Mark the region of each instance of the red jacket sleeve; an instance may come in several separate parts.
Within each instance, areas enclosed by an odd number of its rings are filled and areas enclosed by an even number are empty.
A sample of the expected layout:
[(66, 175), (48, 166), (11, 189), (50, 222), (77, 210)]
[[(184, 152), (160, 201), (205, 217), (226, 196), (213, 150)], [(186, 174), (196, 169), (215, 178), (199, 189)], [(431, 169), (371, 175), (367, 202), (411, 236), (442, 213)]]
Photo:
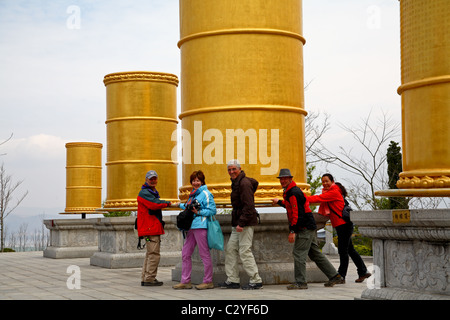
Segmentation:
[(147, 200), (140, 196), (138, 196), (138, 201), (142, 204), (147, 208), (151, 210), (156, 210), (168, 207), (171, 204), (169, 203), (157, 203)]
[(308, 196), (307, 199), (310, 203), (319, 203), (337, 201), (343, 200), (342, 194), (340, 192), (337, 188), (340, 188), (336, 186), (336, 188), (332, 188), (328, 191), (319, 195)]

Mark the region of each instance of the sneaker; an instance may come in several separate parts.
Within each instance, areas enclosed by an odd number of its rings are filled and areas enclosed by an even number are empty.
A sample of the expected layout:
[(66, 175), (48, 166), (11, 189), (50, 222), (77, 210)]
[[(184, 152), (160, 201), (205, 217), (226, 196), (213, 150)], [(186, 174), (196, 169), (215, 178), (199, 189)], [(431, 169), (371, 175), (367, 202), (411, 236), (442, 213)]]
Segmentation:
[(180, 283), (176, 285), (175, 285), (171, 288), (176, 289), (192, 289), (192, 285), (189, 281), (189, 283)]
[(212, 282), (210, 283), (202, 283), (196, 286), (195, 288), (199, 290), (209, 289), (213, 289), (214, 288), (214, 284)]
[(339, 274), (337, 274), (337, 275), (330, 279), (328, 279), (330, 280), (323, 285), (326, 287), (332, 287), (336, 284), (345, 284), (345, 279)]
[(156, 279), (155, 280), (148, 282), (143, 281), (141, 282), (141, 286), (162, 286), (163, 284), (163, 282), (161, 282)]
[(247, 285), (242, 287), (243, 290), (252, 290), (261, 289), (263, 287), (262, 284), (263, 283), (250, 283)]
[(369, 278), (372, 274), (368, 272), (366, 274), (361, 276), (357, 279), (355, 281), (356, 283), (360, 283), (362, 282), (367, 278)]
[(287, 286), (287, 290), (295, 290), (308, 289), (307, 283), (294, 283), (292, 284), (291, 284)]
[(228, 279), (227, 281), (220, 283), (217, 285), (221, 288), (232, 289), (238, 289), (240, 288), (240, 284), (238, 283), (229, 282)]

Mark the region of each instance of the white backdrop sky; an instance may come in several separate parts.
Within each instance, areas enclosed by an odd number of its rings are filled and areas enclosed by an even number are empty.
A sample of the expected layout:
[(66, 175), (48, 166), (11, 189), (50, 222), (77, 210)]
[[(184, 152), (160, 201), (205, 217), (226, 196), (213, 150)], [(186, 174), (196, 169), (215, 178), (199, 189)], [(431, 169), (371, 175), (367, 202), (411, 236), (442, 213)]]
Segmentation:
[[(103, 162), (106, 162), (106, 103), (103, 75), (113, 72), (143, 70), (165, 72), (180, 76), (178, 0), (102, 0), (90, 1), (0, 0), (0, 143), (13, 133), (13, 139), (0, 147), (0, 160), (15, 180), (25, 180), (17, 194), (28, 190), (29, 194), (15, 213), (19, 215), (38, 214), (56, 214), (63, 211), (65, 206), (65, 142), (88, 141), (103, 143)], [(368, 115), (371, 110), (375, 118), (383, 109), (400, 122), (400, 98), (396, 91), (400, 83), (400, 30), (399, 1), (393, 0), (304, 0), (303, 5), (304, 65), (305, 83), (311, 82), (305, 93), (306, 110), (327, 112), (331, 117), (333, 127), (325, 142), (330, 145), (342, 144), (343, 132), (338, 126), (339, 122), (353, 122)], [(102, 190), (106, 199), (105, 182)]]

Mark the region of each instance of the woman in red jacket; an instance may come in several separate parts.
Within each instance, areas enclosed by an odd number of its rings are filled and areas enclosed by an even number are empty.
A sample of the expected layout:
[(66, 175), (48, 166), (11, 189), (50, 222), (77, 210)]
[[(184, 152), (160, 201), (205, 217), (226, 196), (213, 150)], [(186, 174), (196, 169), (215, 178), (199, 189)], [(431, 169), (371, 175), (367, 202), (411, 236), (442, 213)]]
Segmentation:
[(327, 173), (322, 176), (322, 183), (323, 189), (321, 195), (308, 196), (307, 199), (310, 203), (320, 203), (319, 210), (319, 214), (330, 217), (331, 224), (336, 230), (338, 237), (338, 251), (340, 258), (340, 264), (338, 271), (344, 280), (343, 283), (345, 283), (345, 278), (347, 273), (350, 256), (356, 266), (359, 277), (355, 282), (362, 282), (372, 275), (368, 272), (363, 260), (353, 247), (351, 236), (352, 236), (354, 227), (351, 221), (346, 222), (342, 217), (342, 213), (345, 202), (344, 198), (347, 194), (345, 188), (341, 185), (336, 184), (332, 175)]

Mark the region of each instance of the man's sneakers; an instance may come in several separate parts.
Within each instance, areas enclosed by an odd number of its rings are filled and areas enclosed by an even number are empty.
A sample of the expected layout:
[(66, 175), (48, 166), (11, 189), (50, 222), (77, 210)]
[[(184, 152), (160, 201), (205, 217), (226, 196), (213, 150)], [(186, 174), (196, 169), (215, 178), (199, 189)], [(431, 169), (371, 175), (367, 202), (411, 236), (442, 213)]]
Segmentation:
[(296, 283), (293, 283), (287, 286), (287, 290), (297, 290), (308, 289), (308, 287), (307, 283), (300, 283), (294, 282)]
[[(225, 289), (238, 289), (242, 286), (238, 283), (230, 282), (228, 280), (224, 282), (218, 284), (219, 287)], [(262, 283), (250, 283), (241, 287), (243, 288), (241, 289), (246, 290), (255, 290), (263, 288), (263, 287)]]
[(262, 289), (263, 287), (262, 283), (250, 283), (244, 286), (242, 286), (242, 289), (245, 290), (253, 290)]
[(336, 284), (345, 284), (345, 279), (339, 274), (335, 275), (337, 276), (332, 277), (329, 281), (324, 284), (325, 287), (332, 287)]
[(141, 281), (143, 282), (141, 282), (141, 286), (162, 286), (163, 284), (163, 282), (161, 282), (156, 279), (155, 280), (148, 282)]
[(224, 282), (218, 284), (219, 288), (226, 289), (238, 289), (240, 288), (240, 284), (238, 283), (229, 282), (228, 280)]

